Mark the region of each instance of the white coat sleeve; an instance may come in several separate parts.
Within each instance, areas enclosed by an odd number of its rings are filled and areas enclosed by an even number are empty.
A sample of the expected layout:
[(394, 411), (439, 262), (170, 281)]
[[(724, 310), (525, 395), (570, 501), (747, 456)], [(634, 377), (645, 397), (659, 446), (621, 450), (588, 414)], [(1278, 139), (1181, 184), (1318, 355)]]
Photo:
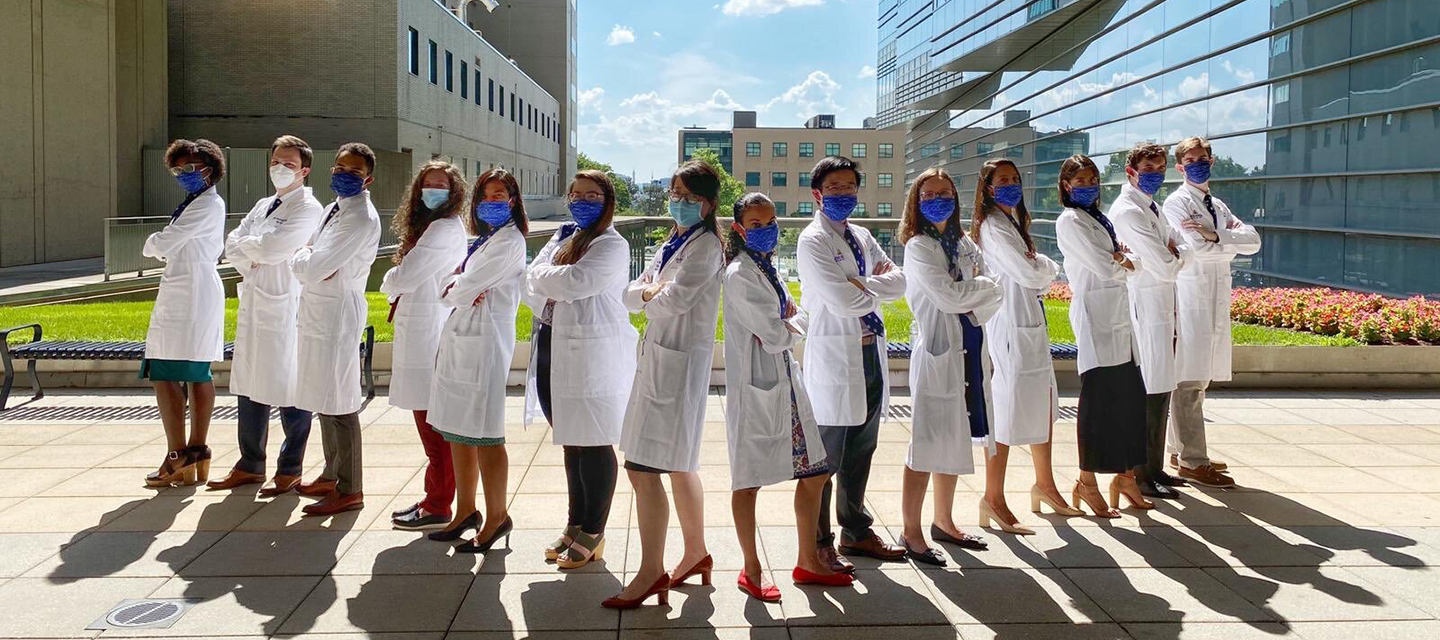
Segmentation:
[(291, 259), (294, 255), (313, 235), (320, 222), (323, 210), (317, 206), (291, 213), (288, 218), (266, 233), (242, 237), (235, 244), (236, 249), (253, 262), (263, 264), (281, 264)]
[[(982, 310), (990, 306), (998, 306), (1002, 294), (998, 284), (987, 276), (978, 276), (957, 282), (950, 274), (948, 264), (943, 251), (936, 247), (915, 246), (925, 242), (939, 244), (933, 240), (926, 238), (910, 243), (918, 250), (907, 250), (906, 255), (908, 276), (935, 304), (942, 312), (953, 314), (970, 313), (978, 309)], [(982, 261), (981, 266), (982, 273), (986, 269)]]
[(418, 240), (416, 245), (407, 252), (400, 264), (388, 270), (383, 278), (380, 291), (392, 299), (406, 293), (412, 292), (435, 279), (440, 272), (450, 273), (463, 259), (463, 251), (457, 255), (454, 235), (451, 230), (436, 227), (433, 223)]
[(721, 276), (723, 256), (720, 242), (706, 239), (694, 244), (683, 262), (679, 264), (677, 276), (647, 303), (640, 298), (640, 308), (650, 318), (680, 317), (695, 305), (703, 290)]
[(1090, 241), (1091, 236), (1078, 220), (1063, 215), (1056, 223), (1056, 238), (1058, 246), (1066, 259), (1073, 259), (1087, 270), (1105, 280), (1114, 281), (1123, 281), (1129, 273), (1120, 263), (1114, 261), (1112, 252), (1106, 250), (1113, 247), (1101, 247)]
[(571, 302), (600, 294), (608, 289), (622, 287), (628, 278), (629, 260), (628, 244), (622, 239), (613, 235), (603, 235), (594, 239), (578, 262), (570, 265), (560, 265), (548, 264), (532, 267), (528, 277), (530, 286), (536, 294), (555, 301)]
[(832, 255), (819, 240), (802, 234), (797, 246), (797, 267), (801, 279), (810, 293), (820, 298), (822, 303), (838, 316), (858, 318), (880, 311), (880, 301), (875, 297), (868, 295), (851, 283), (839, 265), (832, 260)]
[(256, 215), (257, 204), (241, 221), (239, 225), (226, 236), (224, 251), (225, 258), (242, 273), (249, 271), (253, 265), (253, 261), (245, 255), (239, 246), (239, 242), (251, 233)]
[(324, 241), (308, 247), (304, 247), (295, 254), (291, 261), (292, 270), (301, 284), (310, 285), (318, 283), (336, 274), (347, 262), (364, 251), (374, 255), (379, 233), (371, 233), (371, 222), (369, 218), (361, 216), (358, 211), (349, 216), (337, 217), (328, 235), (321, 234)]
[(216, 223), (211, 217), (218, 214), (208, 208), (197, 208), (193, 210), (186, 210), (177, 218), (160, 231), (150, 235), (145, 242), (141, 252), (144, 256), (156, 258), (165, 261), (171, 257), (192, 239), (211, 230)]
[(643, 299), (644, 291), (653, 284), (661, 253), (657, 252), (643, 271), (640, 276), (628, 283), (622, 295), (622, 302), (628, 311), (632, 313), (640, 313), (644, 308), (646, 303)]
[(536, 292), (531, 282), (531, 276), (534, 269), (551, 264), (551, 259), (558, 246), (557, 240), (553, 237), (535, 256), (528, 265), (525, 274), (525, 280), (522, 284), (522, 301), (538, 314), (543, 308), (548, 300), (547, 297)]
[[(868, 237), (869, 254), (881, 259), (873, 260), (873, 264), (887, 262), (891, 264), (890, 270), (883, 274), (868, 276), (862, 279), (868, 289), (876, 294), (881, 301), (891, 301), (901, 299), (905, 292), (906, 284), (904, 271), (896, 265), (884, 251), (873, 237)], [(873, 273), (873, 266), (870, 270)]]
[[(1152, 215), (1147, 211), (1142, 211), (1138, 208), (1124, 208), (1110, 218), (1118, 236), (1134, 254), (1139, 255), (1146, 265), (1147, 272), (1162, 282), (1173, 282), (1177, 280), (1180, 271), (1184, 266), (1183, 260), (1171, 254), (1167, 246), (1169, 227), (1168, 222), (1161, 226), (1164, 233), (1157, 233), (1153, 227), (1139, 218), (1143, 215)], [(1112, 207), (1111, 211), (1115, 212), (1120, 207)]]
[(737, 273), (726, 279), (725, 295), (727, 312), (733, 314), (733, 319), (759, 340), (762, 348), (768, 353), (780, 353), (795, 346), (802, 337), (793, 333), (786, 327), (780, 316), (779, 298), (772, 286)]
[(1025, 255), (1028, 251), (1018, 233), (1010, 233), (992, 223), (986, 223), (981, 226), (980, 232), (985, 260), (990, 268), (1027, 289), (1045, 289), (1058, 277), (1058, 266), (1042, 254), (1037, 253), (1034, 259)]
[[(1227, 250), (1236, 255), (1253, 255), (1261, 249), (1261, 238), (1257, 230), (1252, 226), (1244, 223), (1225, 206), (1223, 212), (1221, 228), (1216, 231), (1220, 236), (1220, 242)], [(1233, 228), (1229, 228), (1228, 223), (1233, 220), (1237, 225)]]
[(496, 285), (521, 276), (524, 272), (525, 245), (521, 240), (494, 247), (488, 246), (472, 255), (464, 272), (451, 280), (452, 285), (442, 289), (441, 302), (449, 307), (464, 308), (473, 306), (478, 296)]

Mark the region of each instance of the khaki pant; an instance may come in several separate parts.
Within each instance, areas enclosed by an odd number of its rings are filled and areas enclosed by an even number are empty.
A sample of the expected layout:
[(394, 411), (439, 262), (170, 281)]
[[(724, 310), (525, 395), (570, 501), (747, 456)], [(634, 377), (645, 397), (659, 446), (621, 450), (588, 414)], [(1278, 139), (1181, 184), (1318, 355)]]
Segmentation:
[(1172, 395), (1172, 415), (1167, 439), (1169, 451), (1178, 455), (1181, 466), (1190, 469), (1195, 469), (1209, 464), (1203, 412), (1203, 404), (1209, 380), (1180, 382)]
[(361, 427), (357, 412), (338, 416), (318, 414), (321, 427), (324, 454), (326, 463), (321, 478), (337, 480), (337, 492), (341, 494), (357, 493), (362, 491), (362, 456)]

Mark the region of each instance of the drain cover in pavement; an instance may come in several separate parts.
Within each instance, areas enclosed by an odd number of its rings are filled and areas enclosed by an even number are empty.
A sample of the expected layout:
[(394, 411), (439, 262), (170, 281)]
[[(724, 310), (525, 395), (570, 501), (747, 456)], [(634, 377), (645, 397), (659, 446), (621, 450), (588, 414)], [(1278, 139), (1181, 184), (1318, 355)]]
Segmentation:
[(151, 599), (131, 599), (123, 600), (104, 616), (86, 628), (90, 630), (151, 628), (169, 628), (199, 600), (188, 598), (166, 599)]

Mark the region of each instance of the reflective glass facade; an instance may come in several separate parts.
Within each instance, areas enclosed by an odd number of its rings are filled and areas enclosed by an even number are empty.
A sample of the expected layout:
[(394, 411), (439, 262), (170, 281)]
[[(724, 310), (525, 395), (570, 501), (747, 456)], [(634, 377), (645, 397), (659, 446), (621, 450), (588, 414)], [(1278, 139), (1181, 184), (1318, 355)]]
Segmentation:
[[(1318, 284), (1393, 294), (1440, 293), (1440, 116), (1440, 4), (1406, 0), (880, 0), (877, 114), (881, 125), (906, 129), (907, 177), (939, 162), (958, 178), (965, 201), (972, 199), (979, 168), (986, 160), (1004, 156), (1020, 165), (1038, 241), (1054, 254), (1052, 220), (1060, 211), (1055, 187), (1061, 160), (1074, 153), (1086, 153), (1102, 168), (1103, 198), (1113, 199), (1124, 180), (1124, 152), (1139, 140), (1171, 145), (1192, 134), (1210, 138), (1217, 156), (1212, 189), (1236, 214), (1260, 228), (1265, 242), (1260, 254), (1236, 260), (1237, 284)], [(1161, 198), (1180, 181), (1173, 170)]]

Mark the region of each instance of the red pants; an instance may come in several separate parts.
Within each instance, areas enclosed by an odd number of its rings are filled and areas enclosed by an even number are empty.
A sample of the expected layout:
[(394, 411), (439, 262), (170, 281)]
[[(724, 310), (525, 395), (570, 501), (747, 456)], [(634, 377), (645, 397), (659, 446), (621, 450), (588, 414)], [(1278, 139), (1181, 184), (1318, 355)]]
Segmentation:
[(413, 411), (414, 418), (421, 441), (428, 460), (425, 475), (424, 487), (426, 495), (420, 506), (428, 513), (448, 516), (452, 514), (451, 504), (455, 496), (456, 486), (449, 443), (426, 422), (427, 411)]

